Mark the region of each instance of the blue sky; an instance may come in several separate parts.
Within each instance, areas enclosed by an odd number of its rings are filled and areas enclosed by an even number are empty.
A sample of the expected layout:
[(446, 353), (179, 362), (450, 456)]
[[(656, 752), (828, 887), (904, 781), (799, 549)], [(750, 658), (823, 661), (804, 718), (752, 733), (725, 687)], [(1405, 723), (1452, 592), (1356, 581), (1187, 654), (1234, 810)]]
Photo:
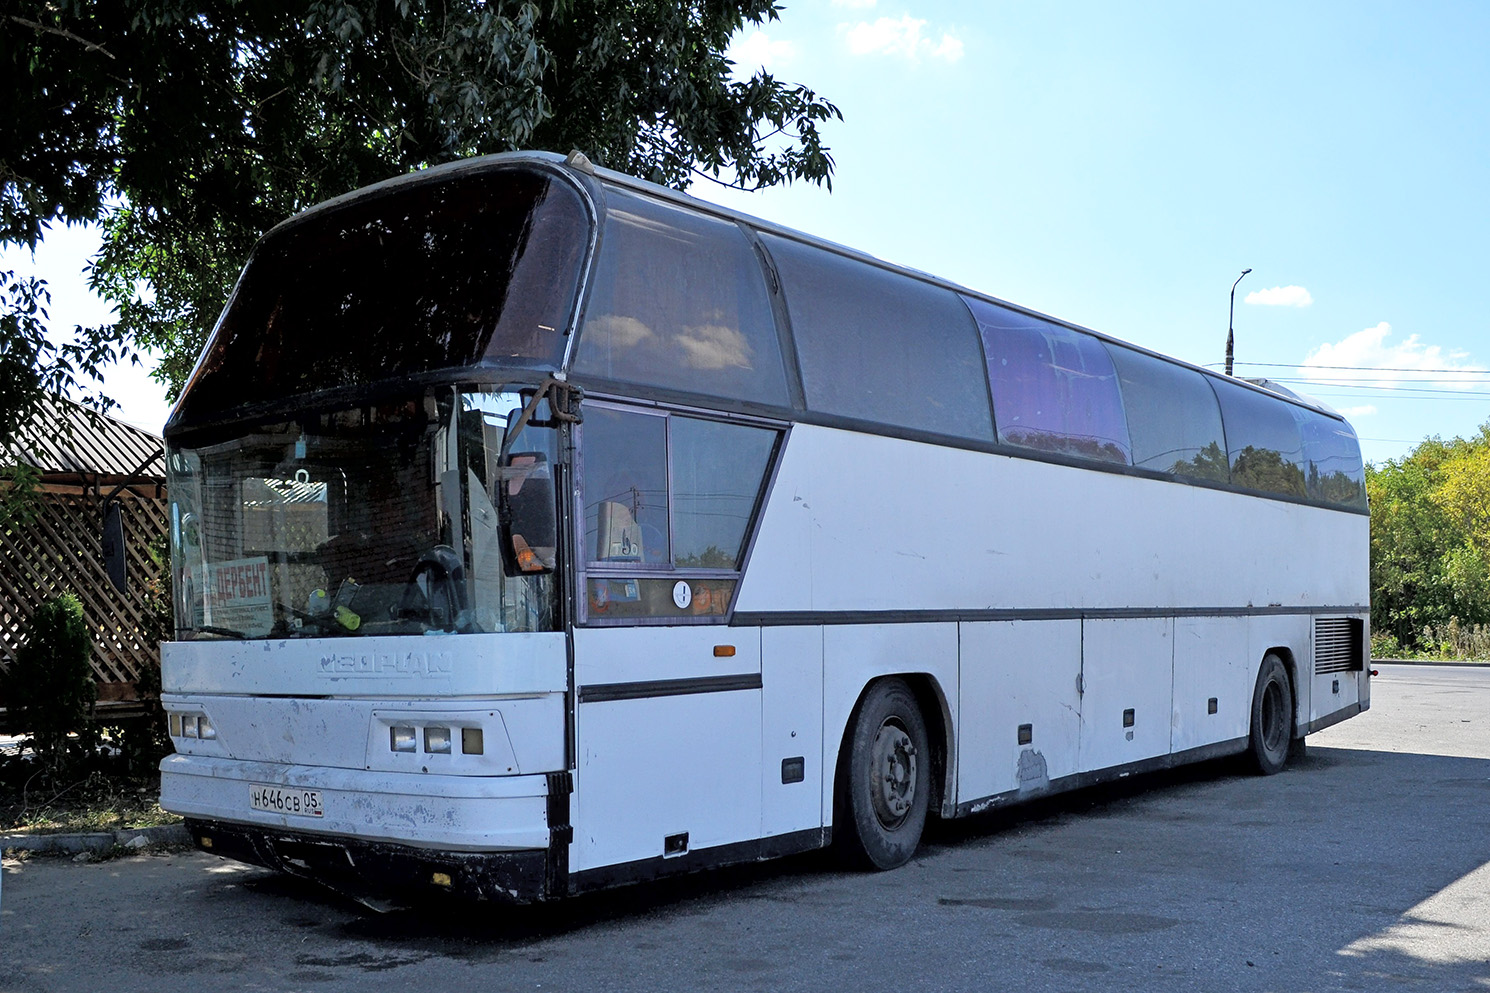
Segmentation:
[[(1490, 345), (1483, 284), (1490, 267), (1490, 113), (1485, 42), (1490, 36), (1490, 5), (1445, 3), (1121, 4), (940, 3), (929, 0), (788, 0), (779, 22), (741, 34), (732, 50), (743, 71), (763, 64), (781, 79), (806, 84), (840, 105), (846, 118), (825, 130), (837, 164), (833, 193), (804, 184), (747, 196), (700, 181), (697, 194), (1197, 363), (1219, 365), (1224, 353), (1229, 289), (1242, 268), (1253, 269), (1236, 290), (1237, 373), (1277, 378), (1348, 413), (1372, 461), (1401, 456), (1426, 435), (1467, 435), (1490, 418)], [(90, 248), (86, 231), (50, 236), (35, 265), (54, 284), (56, 323), (68, 326), (106, 312), (85, 297), (77, 274)], [(157, 429), (166, 413), (157, 389), (137, 371), (117, 370), (105, 380), (129, 419)], [(1362, 367), (1376, 372), (1324, 370), (1325, 365)]]
[[(788, 7), (780, 22), (736, 41), (736, 60), (810, 86), (841, 105), (846, 120), (827, 131), (838, 168), (832, 195), (804, 186), (747, 196), (696, 186), (695, 193), (1200, 364), (1219, 364), (1224, 356), (1229, 289), (1243, 268), (1253, 269), (1236, 290), (1237, 373), (1275, 377), (1348, 413), (1371, 460), (1401, 456), (1426, 435), (1467, 435), (1490, 417), (1490, 347), (1483, 287), (1490, 262), (1487, 40), (1490, 5), (1343, 3), (958, 4), (911, 0), (805, 0)], [(1326, 365), (1457, 372), (1360, 372), (1317, 368)]]

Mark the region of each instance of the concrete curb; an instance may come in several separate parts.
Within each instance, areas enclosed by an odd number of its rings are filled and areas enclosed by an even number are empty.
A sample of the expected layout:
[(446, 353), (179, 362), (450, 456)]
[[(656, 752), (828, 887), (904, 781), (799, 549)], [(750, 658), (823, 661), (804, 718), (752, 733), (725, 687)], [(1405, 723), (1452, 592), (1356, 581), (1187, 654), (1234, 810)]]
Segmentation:
[(1448, 661), (1421, 659), (1400, 659), (1372, 658), (1371, 664), (1415, 666), (1432, 666), (1482, 668), (1490, 666), (1490, 661)]
[(39, 853), (60, 853), (71, 854), (104, 852), (118, 846), (143, 850), (147, 848), (189, 844), (190, 837), (183, 823), (134, 829), (123, 829), (107, 832), (40, 834), (18, 834), (0, 835), (0, 851), (11, 850)]

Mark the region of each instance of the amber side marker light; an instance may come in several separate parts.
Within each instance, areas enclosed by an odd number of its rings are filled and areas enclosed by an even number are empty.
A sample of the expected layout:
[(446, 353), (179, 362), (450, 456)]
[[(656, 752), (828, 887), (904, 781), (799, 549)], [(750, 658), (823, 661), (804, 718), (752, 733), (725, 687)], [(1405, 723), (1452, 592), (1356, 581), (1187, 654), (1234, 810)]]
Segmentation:
[(515, 533), (512, 537), (512, 543), (515, 553), (517, 565), (520, 571), (526, 573), (543, 571), (543, 566), (541, 561), (522, 536)]
[(734, 657), (736, 653), (736, 648), (732, 645), (716, 645), (713, 649), (713, 656), (723, 658)]

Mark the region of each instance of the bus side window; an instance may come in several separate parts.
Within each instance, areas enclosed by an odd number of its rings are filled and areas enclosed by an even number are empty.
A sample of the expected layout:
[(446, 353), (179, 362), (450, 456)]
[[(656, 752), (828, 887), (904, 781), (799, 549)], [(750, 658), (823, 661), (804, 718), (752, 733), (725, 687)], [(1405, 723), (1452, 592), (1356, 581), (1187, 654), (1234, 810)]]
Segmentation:
[(668, 533), (667, 421), (664, 415), (588, 407), (584, 425), (585, 463), (584, 495), (585, 509), (585, 547), (587, 559), (592, 562), (667, 565), (671, 558)]
[(789, 403), (783, 362), (766, 284), (756, 253), (737, 224), (615, 189), (608, 189), (604, 237), (593, 277), (574, 367), (576, 373), (622, 382), (718, 397), (784, 406)]
[(1310, 410), (1295, 408), (1294, 412), (1300, 426), (1307, 477), (1306, 486), (1310, 498), (1330, 505), (1362, 510), (1367, 509), (1363, 460), (1355, 434), (1347, 423)]
[(952, 290), (795, 240), (762, 233), (762, 238), (780, 275), (800, 365), (807, 406), (813, 411), (984, 442), (993, 440), (986, 379), (976, 326)]
[(780, 433), (772, 427), (655, 411), (625, 410), (587, 403), (582, 427), (587, 609), (589, 621), (723, 620), (734, 595), (751, 520), (756, 512)]
[(747, 529), (762, 485), (776, 437), (775, 431), (746, 425), (676, 416), (671, 418), (671, 459), (673, 482), (675, 564), (680, 567), (738, 570)]
[(1131, 449), (1122, 397), (1112, 361), (1099, 339), (1060, 325), (975, 298), (963, 297), (978, 323), (984, 342), (999, 442), (1033, 450), (1122, 465), (1131, 464)]
[(1106, 347), (1117, 371), (1131, 440), (1133, 464), (1137, 467), (1220, 483), (1229, 481), (1229, 467), (1220, 411), (1216, 397), (1203, 374), (1157, 357), (1109, 343)]
[(1221, 407), (1231, 462), (1231, 480), (1234, 485), (1262, 491), (1303, 498), (1307, 496), (1303, 444), (1293, 405), (1280, 399), (1219, 378), (1211, 377)]

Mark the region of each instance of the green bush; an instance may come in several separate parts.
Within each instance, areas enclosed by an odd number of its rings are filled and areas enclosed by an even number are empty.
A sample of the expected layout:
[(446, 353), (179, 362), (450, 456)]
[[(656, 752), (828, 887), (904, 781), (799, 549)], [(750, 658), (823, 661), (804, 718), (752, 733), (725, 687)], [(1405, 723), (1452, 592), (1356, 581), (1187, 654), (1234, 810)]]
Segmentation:
[(1406, 658), (1408, 654), (1395, 636), (1387, 633), (1373, 632), (1371, 639), (1371, 656), (1373, 660)]
[(5, 679), (5, 696), (16, 725), (29, 734), (31, 746), (41, 766), (54, 773), (94, 752), (93, 732), (88, 719), (96, 697), (96, 684), (90, 663), (91, 643), (80, 601), (70, 592), (43, 603), (31, 617), (15, 661)]

